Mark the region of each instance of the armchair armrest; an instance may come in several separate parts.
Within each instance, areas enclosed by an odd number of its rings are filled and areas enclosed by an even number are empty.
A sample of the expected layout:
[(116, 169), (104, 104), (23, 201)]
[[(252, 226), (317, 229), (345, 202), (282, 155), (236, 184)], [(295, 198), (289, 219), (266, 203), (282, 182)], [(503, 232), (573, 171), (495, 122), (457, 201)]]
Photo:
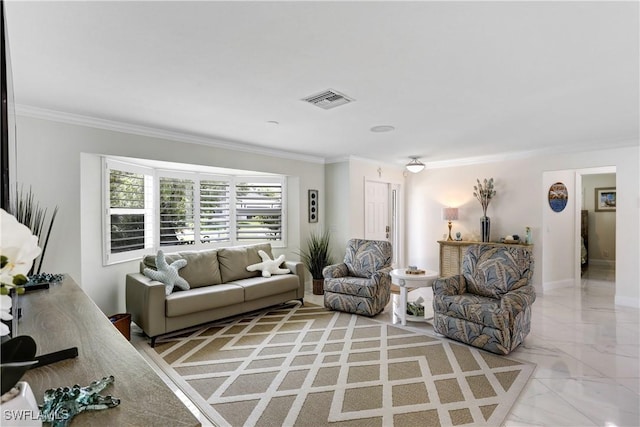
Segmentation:
[(324, 267), (323, 272), (323, 276), (325, 279), (345, 277), (348, 275), (348, 267), (343, 263), (338, 263), (340, 264), (335, 264)]
[(510, 312), (518, 312), (523, 310), (527, 307), (532, 305), (536, 298), (535, 288), (531, 285), (525, 285), (504, 294), (501, 299), (501, 308)]
[(467, 288), (465, 279), (463, 275), (456, 275), (437, 279), (433, 282), (432, 287), (434, 295), (446, 295), (450, 296), (459, 295), (465, 293)]
[(389, 266), (376, 271), (371, 277), (372, 278), (370, 279), (376, 283), (382, 283), (386, 282), (390, 283), (391, 279), (389, 273), (392, 271), (393, 267)]
[(165, 333), (166, 329), (165, 320), (165, 285), (159, 281), (155, 281), (147, 277), (140, 273), (132, 273), (126, 275), (126, 309), (132, 316), (132, 321), (136, 323), (150, 338)]

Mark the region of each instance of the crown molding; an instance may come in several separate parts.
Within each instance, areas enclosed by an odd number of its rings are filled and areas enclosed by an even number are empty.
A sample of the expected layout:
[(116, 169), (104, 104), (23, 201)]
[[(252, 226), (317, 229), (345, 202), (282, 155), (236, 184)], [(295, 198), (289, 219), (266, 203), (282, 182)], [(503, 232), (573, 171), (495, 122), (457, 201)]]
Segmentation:
[(325, 159), (325, 164), (339, 163), (351, 161), (357, 161), (372, 164), (370, 165), (382, 166), (396, 169), (400, 170), (404, 168), (404, 165), (398, 165), (397, 163), (381, 161), (377, 160), (353, 155), (330, 158)]
[(16, 104), (16, 114), (24, 116), (69, 124), (149, 137), (200, 145), (235, 151), (243, 152), (312, 163), (325, 164), (325, 159), (320, 157), (260, 147), (244, 143), (206, 137), (168, 130), (149, 127), (77, 114), (52, 110), (26, 105)]
[(436, 169), (480, 164), (498, 162), (510, 161), (536, 157), (547, 155), (552, 155), (581, 152), (603, 150), (639, 146), (639, 139), (631, 137), (624, 137), (610, 140), (601, 140), (585, 141), (581, 143), (530, 150), (488, 155), (431, 162), (424, 162), (427, 169)]
[[(29, 117), (137, 135), (230, 150), (264, 155), (273, 157), (320, 164), (327, 164), (345, 162), (353, 160), (400, 169), (404, 168), (404, 164), (390, 163), (353, 155), (330, 158), (325, 158), (297, 153), (260, 147), (244, 143), (218, 139), (115, 121), (88, 116), (47, 109), (26, 105), (16, 104), (16, 114)], [(585, 141), (576, 144), (531, 150), (487, 155), (429, 162), (422, 160), (427, 169), (436, 169), (515, 160), (545, 155), (550, 155), (583, 151), (589, 151), (638, 146), (639, 142), (638, 137), (624, 137), (611, 140), (603, 140)]]

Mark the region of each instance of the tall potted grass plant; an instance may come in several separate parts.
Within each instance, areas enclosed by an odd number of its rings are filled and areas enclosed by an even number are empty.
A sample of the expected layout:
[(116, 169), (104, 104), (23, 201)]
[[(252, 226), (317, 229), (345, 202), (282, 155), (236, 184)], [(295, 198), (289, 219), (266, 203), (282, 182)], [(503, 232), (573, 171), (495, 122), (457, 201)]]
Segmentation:
[(302, 249), (299, 254), (303, 263), (311, 274), (313, 281), (313, 295), (322, 295), (324, 292), (323, 288), (324, 282), (322, 271), (327, 265), (331, 265), (333, 261), (330, 251), (330, 233), (326, 230), (322, 232), (312, 232), (306, 242), (306, 249)]

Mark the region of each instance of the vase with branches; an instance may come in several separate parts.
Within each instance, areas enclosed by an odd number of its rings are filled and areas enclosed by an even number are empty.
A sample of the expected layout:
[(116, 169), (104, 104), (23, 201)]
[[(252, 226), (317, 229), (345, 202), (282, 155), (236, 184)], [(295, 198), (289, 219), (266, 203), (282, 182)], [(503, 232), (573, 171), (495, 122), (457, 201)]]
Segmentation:
[(333, 259), (330, 250), (330, 234), (328, 230), (321, 232), (311, 232), (306, 244), (306, 249), (301, 249), (299, 254), (302, 262), (311, 274), (313, 281), (313, 294), (320, 295), (324, 294), (323, 287), (324, 280), (322, 270), (328, 265), (333, 264)]
[(481, 204), (483, 211), (483, 215), (481, 219), (481, 228), (482, 242), (490, 242), (490, 219), (487, 215), (487, 209), (491, 201), (496, 194), (494, 186), (494, 178), (487, 179), (485, 178), (482, 182), (477, 178), (477, 185), (474, 185), (474, 190), (473, 195)]

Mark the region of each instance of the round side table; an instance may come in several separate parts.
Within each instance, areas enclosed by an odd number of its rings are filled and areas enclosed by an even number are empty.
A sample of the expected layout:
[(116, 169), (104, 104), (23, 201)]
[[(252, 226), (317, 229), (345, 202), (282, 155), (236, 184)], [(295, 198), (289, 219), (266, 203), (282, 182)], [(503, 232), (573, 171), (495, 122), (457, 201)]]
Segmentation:
[[(400, 309), (398, 314), (401, 320), (402, 325), (406, 325), (407, 317), (407, 298), (408, 288), (427, 287), (431, 287), (435, 279), (438, 278), (438, 271), (426, 270), (421, 274), (407, 274), (405, 269), (393, 269), (390, 273), (392, 283), (400, 287)], [(424, 320), (429, 320), (426, 316)]]

